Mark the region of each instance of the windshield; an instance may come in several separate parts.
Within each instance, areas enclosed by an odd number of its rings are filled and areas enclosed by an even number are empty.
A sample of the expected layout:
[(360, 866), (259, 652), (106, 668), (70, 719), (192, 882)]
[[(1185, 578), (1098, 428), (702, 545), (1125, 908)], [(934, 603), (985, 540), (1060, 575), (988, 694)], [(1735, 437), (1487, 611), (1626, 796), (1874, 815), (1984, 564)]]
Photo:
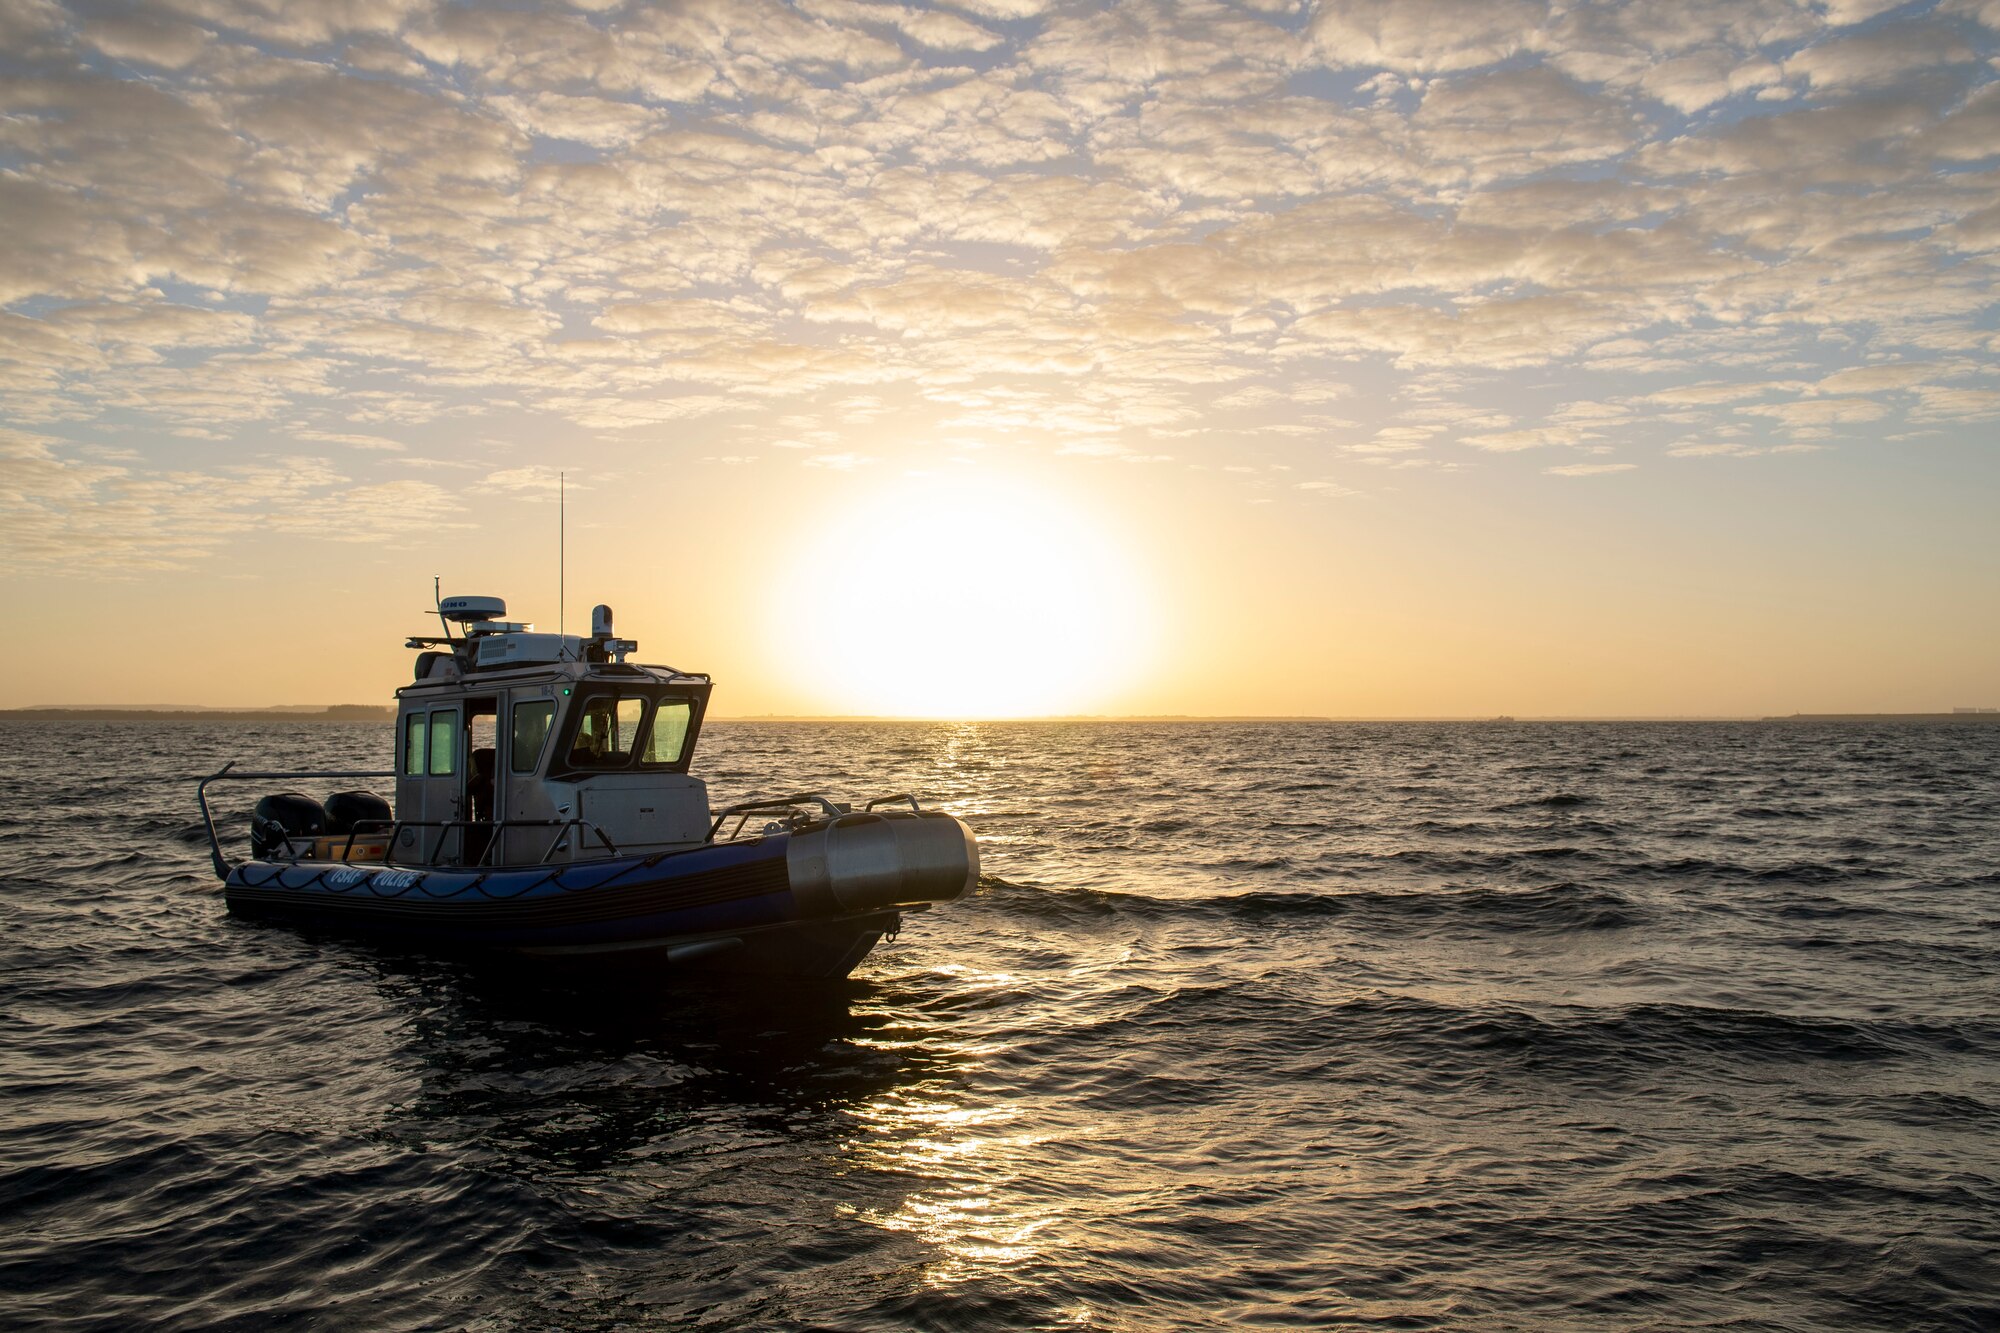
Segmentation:
[(568, 761), (574, 767), (623, 767), (630, 761), (645, 710), (645, 700), (635, 696), (597, 696), (584, 700)]
[(566, 757), (567, 767), (590, 769), (623, 768), (635, 766), (643, 768), (667, 768), (682, 762), (693, 717), (692, 701), (682, 698), (662, 698), (630, 692), (592, 694), (581, 701)]

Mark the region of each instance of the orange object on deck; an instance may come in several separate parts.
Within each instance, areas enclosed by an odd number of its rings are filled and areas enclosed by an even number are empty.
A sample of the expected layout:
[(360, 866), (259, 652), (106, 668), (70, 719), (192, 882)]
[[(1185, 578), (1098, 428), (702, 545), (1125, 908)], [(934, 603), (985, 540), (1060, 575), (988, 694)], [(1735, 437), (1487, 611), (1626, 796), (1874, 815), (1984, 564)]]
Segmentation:
[(353, 838), (351, 848), (347, 836), (324, 836), (313, 839), (312, 860), (380, 861), (385, 858), (388, 842), (384, 835), (358, 835)]

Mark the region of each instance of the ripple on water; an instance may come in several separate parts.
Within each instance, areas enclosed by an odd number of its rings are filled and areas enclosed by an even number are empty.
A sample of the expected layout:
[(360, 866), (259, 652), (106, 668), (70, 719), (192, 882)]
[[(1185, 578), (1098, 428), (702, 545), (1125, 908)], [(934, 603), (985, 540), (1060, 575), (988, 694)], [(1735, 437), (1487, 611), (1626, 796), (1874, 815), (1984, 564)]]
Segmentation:
[[(324, 726), (8, 727), (0, 801), (0, 1322), (16, 1328), (1210, 1328), (1226, 1323), (1457, 1329), (1974, 1329), (2000, 1324), (2000, 1029), (1989, 984), (2000, 959), (2000, 728), (1835, 729), (1739, 725), (713, 724), (702, 755), (717, 804), (824, 779), (859, 791), (912, 790), (962, 813), (981, 831), (986, 875), (967, 899), (917, 916), (849, 982), (830, 987), (576, 989), (476, 960), (435, 958), (228, 920), (215, 893), (186, 775), (221, 765), (379, 767), (393, 741), (386, 728)], [(223, 803), (217, 825), (240, 843), (248, 805)]]

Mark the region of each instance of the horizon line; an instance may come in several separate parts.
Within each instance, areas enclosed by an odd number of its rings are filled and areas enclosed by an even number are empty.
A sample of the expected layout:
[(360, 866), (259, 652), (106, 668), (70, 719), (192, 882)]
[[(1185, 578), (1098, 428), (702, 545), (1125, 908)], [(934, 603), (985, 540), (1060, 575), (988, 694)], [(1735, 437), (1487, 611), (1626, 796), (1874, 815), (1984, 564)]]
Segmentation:
[[(1383, 715), (1343, 714), (1051, 714), (1012, 716), (940, 716), (872, 714), (710, 714), (706, 721), (732, 723), (930, 724), (1085, 723), (1227, 723), (1252, 724), (1353, 723), (1737, 722), (1754, 722), (1917, 719), (1921, 720), (2000, 721), (2000, 709), (1971, 711), (1796, 712), (1788, 714), (1707, 713), (1671, 714), (1405, 714)], [(63, 704), (0, 709), (0, 719), (22, 719), (45, 714), (107, 714), (130, 720), (246, 716), (279, 720), (327, 720), (327, 714), (348, 713), (342, 720), (361, 723), (393, 718), (394, 705), (367, 704), (247, 706)]]

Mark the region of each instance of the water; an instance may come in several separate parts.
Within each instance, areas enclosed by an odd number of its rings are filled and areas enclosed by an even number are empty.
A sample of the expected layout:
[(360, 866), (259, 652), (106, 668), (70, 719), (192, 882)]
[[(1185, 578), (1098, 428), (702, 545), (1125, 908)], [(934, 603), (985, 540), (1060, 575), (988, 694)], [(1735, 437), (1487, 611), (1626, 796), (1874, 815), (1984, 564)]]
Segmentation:
[(392, 746), (387, 727), (170, 725), (0, 729), (0, 1323), (12, 1328), (729, 1329), (1208, 1329), (1220, 1324), (1417, 1329), (1995, 1329), (2000, 1306), (2000, 728), (1722, 725), (714, 725), (701, 758), (717, 802), (818, 783), (847, 794), (918, 790), (980, 831), (987, 870), (976, 896), (917, 917), (843, 986), (601, 996), (550, 991), (511, 973), (227, 919), (182, 777), (220, 766), (383, 766)]

